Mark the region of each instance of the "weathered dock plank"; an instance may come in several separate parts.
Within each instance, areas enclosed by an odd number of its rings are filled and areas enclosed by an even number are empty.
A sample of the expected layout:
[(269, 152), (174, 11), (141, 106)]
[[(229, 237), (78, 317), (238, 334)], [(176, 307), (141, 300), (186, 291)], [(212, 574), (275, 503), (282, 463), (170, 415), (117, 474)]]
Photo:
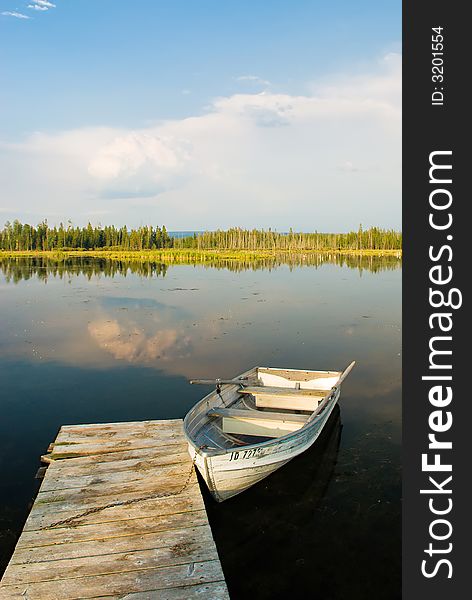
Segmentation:
[(0, 583), (0, 600), (15, 598), (72, 600), (78, 598), (111, 598), (185, 600), (195, 598), (225, 600), (229, 597), (198, 484), (183, 434), (181, 420), (63, 426), (45, 459), (49, 465), (40, 489), (8, 567)]
[[(202, 497), (195, 497), (194, 491), (189, 489), (175, 497), (147, 500), (125, 507), (121, 506), (110, 508), (100, 512), (88, 514), (79, 518), (74, 522), (78, 524), (107, 523), (154, 516), (156, 518), (163, 515), (175, 514), (179, 512), (188, 512), (204, 508)], [(97, 505), (95, 503), (79, 503), (62, 504), (60, 513), (50, 505), (39, 506), (37, 510), (31, 513), (25, 524), (24, 531), (32, 531), (49, 526), (58, 520), (73, 517), (82, 511)], [(142, 498), (141, 492), (137, 491), (133, 494), (122, 495), (122, 499)]]
[[(118, 596), (123, 599), (131, 592), (146, 592), (155, 591), (161, 593), (154, 598), (166, 598), (165, 591), (173, 588), (193, 586), (204, 583), (221, 582), (221, 566), (218, 560), (206, 561), (165, 567), (147, 568), (140, 570), (132, 570), (118, 574), (114, 572), (108, 574), (60, 579), (53, 581), (47, 581), (9, 585), (0, 588), (3, 595), (0, 595), (1, 600), (19, 597), (33, 600), (37, 598), (51, 600), (73, 600), (95, 598), (99, 596)], [(202, 596), (207, 600), (208, 596)]]

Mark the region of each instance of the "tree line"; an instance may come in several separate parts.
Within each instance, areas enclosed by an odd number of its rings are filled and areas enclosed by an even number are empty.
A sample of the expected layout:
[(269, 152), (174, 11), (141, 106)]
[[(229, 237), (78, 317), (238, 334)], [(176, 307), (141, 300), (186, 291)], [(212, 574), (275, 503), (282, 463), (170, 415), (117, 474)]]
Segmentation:
[(285, 251), (301, 251), (305, 250), (314, 251), (337, 250), (400, 250), (402, 246), (402, 233), (394, 230), (387, 230), (374, 227), (364, 230), (361, 225), (358, 230), (345, 233), (295, 233), (292, 229), (287, 233), (281, 233), (270, 230), (249, 230), (238, 228), (205, 232), (189, 237), (174, 240), (174, 247), (187, 248), (192, 248), (200, 250), (224, 249), (229, 250), (244, 250), (255, 251), (262, 250)]
[(96, 249), (155, 250), (173, 247), (173, 239), (169, 235), (165, 226), (145, 226), (130, 230), (125, 226), (118, 228), (114, 226), (93, 226), (89, 223), (85, 228), (74, 227), (69, 220), (67, 227), (62, 223), (57, 227), (50, 227), (46, 220), (35, 226), (21, 223), (16, 219), (13, 223), (7, 222), (0, 234), (0, 249), (14, 251), (40, 251), (78, 249), (92, 250)]
[(271, 229), (265, 230), (235, 228), (197, 233), (186, 237), (174, 237), (169, 234), (165, 226), (143, 226), (136, 229), (129, 229), (125, 226), (118, 228), (114, 226), (93, 226), (89, 223), (85, 228), (74, 227), (70, 221), (65, 225), (50, 227), (46, 220), (35, 226), (21, 223), (17, 219), (13, 223), (7, 222), (0, 232), (0, 249), (10, 251), (38, 251), (79, 249), (90, 250), (100, 249), (121, 250), (158, 250), (171, 248), (192, 250), (275, 251), (316, 251), (339, 250), (349, 251), (370, 250), (400, 250), (402, 246), (402, 232), (372, 227), (364, 230), (361, 225), (358, 230), (345, 233), (298, 233), (291, 230), (287, 233), (280, 233)]

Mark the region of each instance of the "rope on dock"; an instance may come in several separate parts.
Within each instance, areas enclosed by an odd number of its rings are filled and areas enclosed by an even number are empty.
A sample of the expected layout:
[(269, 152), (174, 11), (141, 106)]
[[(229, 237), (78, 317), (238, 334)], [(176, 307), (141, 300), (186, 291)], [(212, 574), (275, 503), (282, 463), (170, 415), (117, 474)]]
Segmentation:
[(175, 496), (179, 495), (185, 491), (189, 485), (191, 480), (197, 457), (199, 448), (196, 448), (189, 473), (184, 484), (179, 490), (172, 492), (164, 492), (151, 494), (137, 498), (109, 503), (98, 507), (94, 507), (66, 519), (60, 520), (41, 528), (42, 530), (51, 529), (60, 526), (71, 524), (84, 517), (100, 512), (109, 508), (120, 506), (125, 506), (149, 500)]

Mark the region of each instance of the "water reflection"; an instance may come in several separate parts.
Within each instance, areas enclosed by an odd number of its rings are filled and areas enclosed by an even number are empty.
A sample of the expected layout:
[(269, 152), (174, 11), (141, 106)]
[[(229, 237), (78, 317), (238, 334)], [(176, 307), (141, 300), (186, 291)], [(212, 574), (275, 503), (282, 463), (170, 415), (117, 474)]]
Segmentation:
[[(384, 590), (383, 599), (399, 597), (399, 530), (401, 401), (401, 261), (377, 258), (371, 270), (356, 257), (339, 257), (312, 265), (281, 264), (240, 266), (110, 262), (87, 258), (54, 262), (43, 259), (0, 261), (0, 300), (3, 308), (0, 323), (0, 469), (0, 541), (8, 545), (3, 557), (6, 561), (35, 491), (34, 477), (40, 456), (55, 437), (60, 424), (153, 419), (180, 418), (207, 390), (187, 383), (188, 378), (231, 377), (256, 365), (341, 370), (354, 358), (358, 364), (343, 386), (341, 405), (343, 428), (338, 452), (339, 424), (336, 420), (323, 443), (257, 487), (221, 505), (209, 506), (215, 537), (221, 527), (222, 557), (244, 567), (246, 590), (234, 583), (232, 589), (241, 598), (278, 598), (276, 588), (265, 582), (273, 596), (265, 595), (256, 573), (271, 575), (286, 597), (302, 597), (302, 583), (310, 595), (315, 585), (319, 599), (378, 597), (378, 589)], [(231, 537), (225, 528), (231, 522)]]
[[(323, 568), (324, 549), (319, 547), (320, 533), (319, 528), (323, 526), (323, 507), (322, 502), (335, 471), (342, 430), (339, 406), (337, 405), (316, 444), (307, 451), (246, 492), (217, 506), (205, 491), (205, 501), (231, 597), (235, 599), (256, 598), (261, 600), (277, 598), (300, 598), (310, 590), (309, 583), (313, 576), (313, 565), (316, 561), (318, 571)], [(308, 560), (306, 542), (311, 550), (316, 551)]]
[(96, 320), (88, 323), (88, 331), (91, 337), (99, 347), (109, 353), (117, 360), (125, 360), (131, 363), (149, 363), (158, 359), (169, 360), (187, 355), (190, 344), (190, 339), (177, 329), (160, 329), (151, 333), (145, 331), (135, 322), (131, 321), (124, 325), (119, 323), (117, 319), (112, 320)]
[[(52, 271), (32, 264), (24, 265), (25, 273), (36, 277), (12, 287), (8, 278), (18, 265), (14, 262), (6, 267), (7, 282), (0, 286), (4, 297), (4, 319), (0, 327), (0, 356), (26, 358), (34, 363), (52, 361), (90, 368), (112, 368), (122, 363), (147, 366), (189, 378), (213, 376), (230, 377), (256, 364), (280, 365), (296, 368), (342, 368), (354, 358), (378, 371), (369, 386), (369, 395), (377, 394), (377, 386), (399, 385), (387, 360), (399, 363), (400, 337), (399, 301), (399, 271), (366, 271), (361, 279), (358, 271), (325, 263), (322, 269), (298, 268), (282, 265), (276, 270), (241, 271), (235, 279), (233, 271), (180, 265), (167, 270), (165, 279), (158, 277), (142, 278), (127, 271), (102, 278), (97, 264), (84, 272), (82, 264), (70, 264), (76, 276), (64, 275), (70, 271)], [(39, 274), (49, 277), (47, 286), (43, 285)]]
[(326, 264), (331, 264), (363, 271), (377, 272), (385, 270), (393, 270), (401, 267), (401, 257), (396, 255), (376, 256), (362, 256), (335, 254), (301, 254), (297, 253), (256, 259), (241, 258), (237, 260), (203, 256), (199, 259), (169, 255), (164, 262), (151, 261), (140, 256), (130, 259), (115, 259), (88, 257), (54, 258), (40, 256), (36, 257), (0, 258), (0, 268), (7, 280), (15, 283), (35, 277), (45, 281), (50, 277), (60, 278), (84, 275), (90, 278), (97, 276), (113, 277), (117, 275), (137, 274), (143, 277), (165, 277), (170, 266), (182, 264), (218, 269), (227, 269), (234, 272), (255, 271), (262, 269), (272, 270), (283, 265), (294, 267), (308, 266), (318, 268)]

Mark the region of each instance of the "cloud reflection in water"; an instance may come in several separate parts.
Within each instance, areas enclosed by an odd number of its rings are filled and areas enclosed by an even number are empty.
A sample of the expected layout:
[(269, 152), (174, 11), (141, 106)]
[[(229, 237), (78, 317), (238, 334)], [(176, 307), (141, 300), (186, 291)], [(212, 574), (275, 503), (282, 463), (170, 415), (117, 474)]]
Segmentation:
[(100, 348), (111, 354), (115, 359), (135, 363), (147, 364), (157, 359), (170, 360), (187, 355), (190, 348), (190, 339), (176, 329), (162, 329), (150, 334), (133, 322), (125, 324), (120, 324), (117, 319), (112, 320), (94, 320), (88, 324), (88, 331), (90, 335)]

